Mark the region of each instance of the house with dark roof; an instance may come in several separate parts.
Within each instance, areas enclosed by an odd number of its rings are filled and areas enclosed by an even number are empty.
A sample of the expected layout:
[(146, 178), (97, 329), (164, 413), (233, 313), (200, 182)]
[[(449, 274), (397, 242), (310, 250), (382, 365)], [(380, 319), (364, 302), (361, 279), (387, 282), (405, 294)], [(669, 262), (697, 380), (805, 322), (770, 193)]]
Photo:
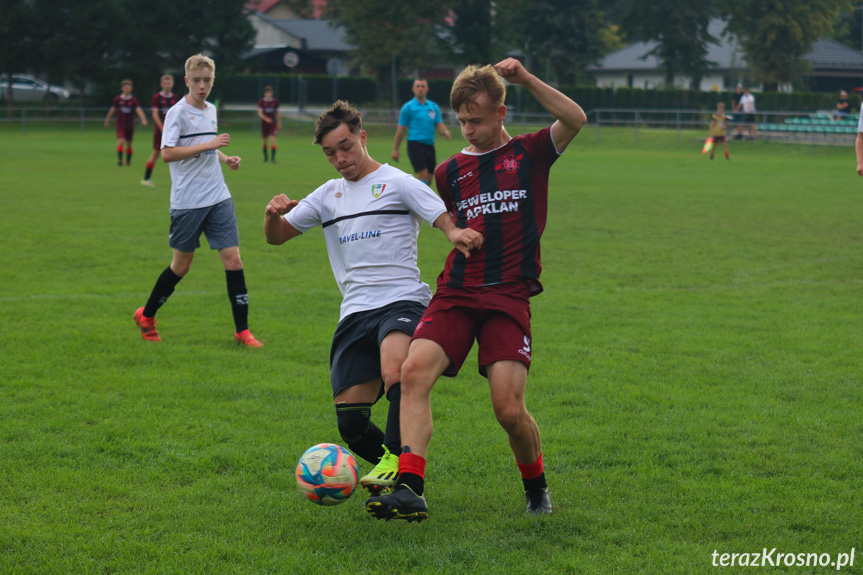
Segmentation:
[[(838, 91), (842, 89), (850, 90), (863, 85), (863, 54), (831, 39), (821, 39), (813, 44), (812, 49), (806, 57), (811, 67), (805, 86), (782, 87), (786, 89), (796, 89), (806, 91)], [(649, 53), (657, 46), (657, 42), (638, 42), (607, 55), (601, 62), (589, 69), (599, 87), (624, 87), (648, 89), (665, 87), (665, 73), (658, 59)], [(708, 44), (706, 58), (713, 66), (700, 78), (693, 78), (683, 75), (675, 75), (674, 88), (708, 91), (732, 91), (738, 84), (745, 85), (749, 74), (744, 53), (737, 39), (733, 35), (723, 34), (726, 22), (716, 19), (709, 24), (708, 30), (711, 35), (719, 40), (718, 44)], [(755, 90), (759, 86), (751, 85)]]
[[(289, 70), (301, 73), (316, 74), (347, 75), (349, 55), (356, 48), (347, 42), (345, 30), (328, 19), (304, 19), (293, 17), (293, 13), (280, 10), (280, 0), (261, 0), (249, 15), (249, 19), (256, 32), (254, 48), (244, 56), (250, 65), (261, 70), (275, 72), (285, 72)], [(276, 18), (270, 15), (288, 16), (284, 18)]]

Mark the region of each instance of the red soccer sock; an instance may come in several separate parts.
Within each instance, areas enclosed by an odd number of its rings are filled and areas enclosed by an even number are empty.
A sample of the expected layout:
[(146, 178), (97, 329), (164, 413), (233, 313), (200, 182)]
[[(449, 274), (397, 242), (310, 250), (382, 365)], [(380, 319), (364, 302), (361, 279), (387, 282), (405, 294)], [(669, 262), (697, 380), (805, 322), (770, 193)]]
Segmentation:
[(523, 479), (534, 479), (540, 476), (544, 470), (542, 452), (539, 457), (534, 463), (526, 464), (516, 461), (516, 463), (521, 473)]
[(117, 152), (122, 152), (123, 150), (123, 145), (121, 144), (122, 145), (118, 145), (116, 149)]
[(151, 162), (147, 162), (146, 165), (146, 167), (148, 170), (152, 170), (154, 167), (154, 163)]
[(399, 473), (411, 473), (420, 477), (420, 478), (424, 478), (424, 474), (426, 465), (426, 459), (413, 453), (402, 453), (399, 457)]

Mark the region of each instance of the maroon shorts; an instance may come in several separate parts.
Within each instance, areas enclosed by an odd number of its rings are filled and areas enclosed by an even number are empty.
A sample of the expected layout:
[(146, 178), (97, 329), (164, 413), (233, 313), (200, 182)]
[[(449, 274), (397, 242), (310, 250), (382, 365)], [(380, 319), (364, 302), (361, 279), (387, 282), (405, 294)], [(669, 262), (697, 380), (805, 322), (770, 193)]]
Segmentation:
[(713, 139), (714, 144), (718, 144), (726, 141), (726, 136), (714, 136)]
[(263, 138), (267, 138), (268, 136), (275, 135), (277, 128), (277, 124), (275, 121), (271, 123), (266, 123), (268, 122), (261, 121), (261, 133)]
[(153, 143), (153, 149), (157, 151), (161, 149), (162, 131), (157, 128), (154, 128)]
[(486, 366), (497, 361), (506, 360), (521, 361), (529, 369), (531, 361), (531, 342), (529, 288), (526, 283), (517, 283), (458, 289), (438, 288), (413, 335), (413, 339), (428, 339), (440, 345), (452, 363), (443, 373), (447, 376), (455, 376), (461, 368), (473, 345), (475, 339), (478, 343), (478, 357), (479, 373), (487, 377)]
[(134, 130), (134, 122), (118, 122), (115, 128), (116, 138), (119, 140), (125, 140), (130, 142), (133, 140)]

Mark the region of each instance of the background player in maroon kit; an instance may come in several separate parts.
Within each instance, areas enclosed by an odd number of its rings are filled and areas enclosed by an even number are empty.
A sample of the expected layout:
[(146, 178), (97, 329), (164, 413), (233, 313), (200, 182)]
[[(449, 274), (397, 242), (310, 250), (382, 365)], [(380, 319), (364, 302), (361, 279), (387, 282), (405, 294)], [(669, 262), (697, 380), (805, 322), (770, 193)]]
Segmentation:
[(160, 155), (163, 123), (167, 112), (177, 101), (177, 96), (171, 92), (174, 84), (174, 79), (172, 75), (163, 75), (160, 80), (161, 91), (155, 94), (152, 99), (151, 109), (151, 113), (154, 125), (153, 145), (153, 149), (150, 156), (147, 160), (144, 179), (140, 183), (150, 187), (155, 187), (150, 178), (157, 159)]
[(112, 116), (117, 113), (116, 126), (118, 165), (123, 166), (123, 149), (125, 145), (126, 157), (126, 165), (129, 166), (131, 162), (134, 127), (134, 114), (138, 114), (143, 126), (147, 126), (147, 120), (137, 100), (131, 93), (133, 85), (131, 80), (126, 79), (121, 82), (121, 89), (122, 93), (114, 98), (112, 105), (105, 120), (105, 128), (109, 127)]
[(281, 130), (281, 116), (278, 112), (279, 104), (278, 100), (273, 97), (273, 88), (267, 85), (264, 89), (264, 96), (258, 101), (258, 115), (261, 119), (261, 130), (263, 141), (263, 148), (264, 162), (268, 162), (267, 145), (267, 139), (270, 139), (271, 162), (276, 163), (276, 135), (277, 131)]
[[(509, 58), (493, 66), (469, 66), (456, 78), (451, 93), (451, 104), (469, 146), (435, 168), (436, 187), (459, 227), (475, 229), (484, 235), (484, 244), (468, 256), (451, 252), (437, 283), (437, 290), (413, 336), (408, 357), (402, 367), (401, 431), (403, 450), (399, 463), (399, 485), (392, 494), (368, 499), (366, 510), (377, 518), (421, 520), (429, 515), (423, 492), (427, 449), (432, 433), (430, 392), (440, 374), (456, 374), (477, 339), (479, 371), (488, 378), (494, 414), (506, 433), (524, 484), (528, 514), (545, 514), (553, 512), (544, 473), (539, 428), (525, 406), (524, 396), (531, 358), (530, 297), (541, 292), (539, 240), (546, 224), (549, 169), (587, 121), (581, 106), (528, 72), (518, 60)], [(556, 120), (550, 128), (510, 138), (503, 126), (506, 115), (505, 88), (502, 79), (525, 87)]]

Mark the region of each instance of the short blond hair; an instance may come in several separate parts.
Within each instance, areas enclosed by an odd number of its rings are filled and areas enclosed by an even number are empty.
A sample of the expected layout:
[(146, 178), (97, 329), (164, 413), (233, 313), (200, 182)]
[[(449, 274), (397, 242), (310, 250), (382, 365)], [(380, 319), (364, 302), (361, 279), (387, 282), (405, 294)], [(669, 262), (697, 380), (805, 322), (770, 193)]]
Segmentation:
[(200, 68), (204, 68), (209, 69), (215, 76), (215, 64), (212, 59), (199, 53), (188, 58), (185, 64), (185, 75), (188, 77), (191, 71)]
[(480, 93), (485, 93), (492, 104), (496, 107), (503, 105), (506, 97), (506, 88), (494, 67), (490, 65), (469, 65), (456, 77), (451, 90), (450, 102), (453, 110), (458, 112), (464, 104), (470, 109)]
[(162, 76), (161, 75), (160, 82), (166, 79), (171, 79), (173, 82), (174, 78), (173, 75), (169, 74), (166, 74)]

